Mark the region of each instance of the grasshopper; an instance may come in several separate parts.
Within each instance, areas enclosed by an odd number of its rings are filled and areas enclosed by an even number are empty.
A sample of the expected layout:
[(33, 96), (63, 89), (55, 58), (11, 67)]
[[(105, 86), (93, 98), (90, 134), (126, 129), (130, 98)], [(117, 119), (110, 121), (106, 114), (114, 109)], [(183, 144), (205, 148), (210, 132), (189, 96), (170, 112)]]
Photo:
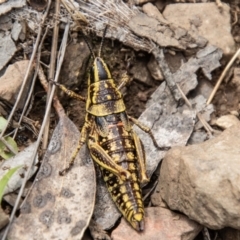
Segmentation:
[(75, 157), (85, 142), (87, 144), (91, 157), (100, 167), (103, 178), (106, 183), (109, 192), (113, 200), (116, 204), (119, 210), (135, 230), (140, 231), (144, 231), (144, 209), (140, 184), (149, 182), (146, 172), (146, 164), (144, 148), (142, 143), (137, 135), (132, 129), (131, 122), (150, 135), (156, 147), (162, 149), (158, 145), (150, 129), (144, 126), (126, 113), (126, 109), (120, 89), (128, 83), (125, 77), (117, 87), (111, 73), (104, 60), (100, 57), (102, 44), (106, 33), (105, 29), (100, 48), (98, 57), (95, 57), (92, 49), (86, 40), (87, 44), (94, 59), (88, 78), (88, 93), (87, 98), (77, 94), (60, 84), (54, 83), (69, 96), (77, 99), (86, 102), (86, 111), (85, 122), (82, 128), (79, 143), (76, 149), (72, 155), (69, 164), (67, 168), (60, 172), (62, 174), (69, 170), (74, 163)]

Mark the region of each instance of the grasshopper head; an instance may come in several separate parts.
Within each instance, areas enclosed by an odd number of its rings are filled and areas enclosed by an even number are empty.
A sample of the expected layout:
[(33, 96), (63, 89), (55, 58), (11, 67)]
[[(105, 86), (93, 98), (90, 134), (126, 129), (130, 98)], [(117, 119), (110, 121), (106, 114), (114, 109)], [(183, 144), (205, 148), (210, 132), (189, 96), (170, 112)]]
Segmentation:
[(93, 65), (90, 71), (90, 84), (104, 80), (111, 79), (112, 77), (108, 67), (107, 66), (107, 65), (101, 57), (95, 57)]

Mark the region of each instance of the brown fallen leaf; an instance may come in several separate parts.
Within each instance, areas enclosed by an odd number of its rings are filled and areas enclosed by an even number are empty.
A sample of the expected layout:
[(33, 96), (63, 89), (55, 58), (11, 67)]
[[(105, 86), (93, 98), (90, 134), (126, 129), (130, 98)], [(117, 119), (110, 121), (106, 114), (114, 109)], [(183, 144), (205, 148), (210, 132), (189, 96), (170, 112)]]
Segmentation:
[(16, 218), (11, 227), (8, 237), (10, 239), (34, 239), (39, 240), (56, 239), (60, 240), (71, 239), (81, 239), (85, 230), (89, 224), (95, 204), (95, 198), (96, 184), (94, 167), (85, 146), (83, 147), (77, 157), (74, 165), (68, 173), (63, 177), (59, 175), (59, 171), (65, 168), (69, 159), (71, 154), (77, 145), (80, 134), (75, 125), (63, 114), (55, 130), (44, 158), (41, 168), (38, 173), (32, 190), (26, 200), (21, 210), (20, 216)]

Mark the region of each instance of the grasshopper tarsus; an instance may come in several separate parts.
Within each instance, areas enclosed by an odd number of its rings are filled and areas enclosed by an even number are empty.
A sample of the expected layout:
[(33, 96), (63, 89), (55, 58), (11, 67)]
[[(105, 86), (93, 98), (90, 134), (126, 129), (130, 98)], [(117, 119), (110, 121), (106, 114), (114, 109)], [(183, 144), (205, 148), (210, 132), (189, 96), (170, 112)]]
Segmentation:
[(73, 166), (73, 162), (70, 162), (69, 166), (68, 166), (62, 170), (60, 172), (59, 170), (59, 175), (62, 176), (66, 175), (66, 173), (70, 171), (71, 167)]

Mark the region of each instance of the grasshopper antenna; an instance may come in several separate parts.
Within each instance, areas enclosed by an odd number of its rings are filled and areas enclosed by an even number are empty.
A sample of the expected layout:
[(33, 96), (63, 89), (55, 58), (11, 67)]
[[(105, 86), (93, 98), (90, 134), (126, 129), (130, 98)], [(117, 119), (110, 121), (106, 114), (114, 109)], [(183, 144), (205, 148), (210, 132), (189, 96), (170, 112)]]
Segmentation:
[(95, 59), (95, 55), (91, 46), (90, 45), (90, 44), (85, 35), (83, 35), (83, 38), (87, 45), (93, 58), (94, 59)]
[(101, 52), (103, 44), (106, 34), (108, 27), (108, 25), (106, 25), (104, 31), (101, 43), (100, 45), (98, 57), (102, 56), (101, 55)]

